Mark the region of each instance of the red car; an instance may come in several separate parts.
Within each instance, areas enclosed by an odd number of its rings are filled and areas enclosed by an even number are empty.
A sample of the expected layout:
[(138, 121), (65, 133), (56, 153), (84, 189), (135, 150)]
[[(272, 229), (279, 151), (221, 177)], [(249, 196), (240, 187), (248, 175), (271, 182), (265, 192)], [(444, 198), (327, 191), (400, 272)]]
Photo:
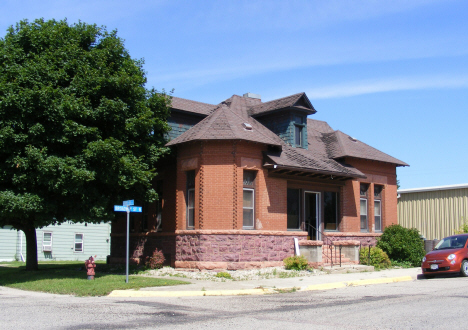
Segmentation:
[(468, 250), (467, 246), (468, 234), (461, 234), (459, 235), (450, 236), (443, 239), (435, 246), (434, 250), (430, 252), (423, 258), (421, 267), (424, 276), (429, 277), (439, 274), (459, 273), (463, 276), (468, 277)]

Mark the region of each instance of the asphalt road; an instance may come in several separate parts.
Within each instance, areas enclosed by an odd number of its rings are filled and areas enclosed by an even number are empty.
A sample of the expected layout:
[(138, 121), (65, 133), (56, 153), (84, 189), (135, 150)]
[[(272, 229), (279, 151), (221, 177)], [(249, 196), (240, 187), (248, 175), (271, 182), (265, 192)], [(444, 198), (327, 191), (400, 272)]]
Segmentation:
[(466, 313), (468, 302), (468, 279), (459, 277), (446, 277), (427, 280), (423, 280), (337, 289), (324, 291), (295, 292), (271, 295), (257, 296), (158, 298), (112, 298), (108, 297), (82, 298), (21, 291), (0, 286), (0, 329), (155, 329), (297, 329), (399, 329), (466, 328)]

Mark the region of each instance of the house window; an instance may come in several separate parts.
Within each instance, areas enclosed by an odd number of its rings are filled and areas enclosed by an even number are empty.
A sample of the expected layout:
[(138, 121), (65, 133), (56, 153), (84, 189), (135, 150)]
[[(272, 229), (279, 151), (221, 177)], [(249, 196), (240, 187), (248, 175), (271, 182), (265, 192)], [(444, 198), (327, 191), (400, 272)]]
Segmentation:
[(377, 232), (381, 232), (382, 230), (382, 219), (381, 210), (382, 208), (381, 203), (381, 199), (383, 187), (384, 186), (374, 185), (374, 215), (375, 231)]
[(186, 199), (187, 207), (187, 212), (186, 216), (187, 222), (187, 228), (190, 229), (194, 229), (195, 201), (195, 171), (194, 170), (186, 172), (187, 178), (187, 195)]
[(287, 230), (300, 230), (300, 189), (287, 189)]
[(52, 250), (52, 232), (43, 232), (42, 250), (46, 252), (51, 252)]
[(83, 238), (83, 234), (81, 233), (77, 233), (75, 234), (74, 247), (74, 252), (82, 252), (84, 251), (83, 246), (84, 241)]
[(156, 191), (158, 195), (158, 199), (156, 203), (156, 231), (161, 230), (162, 230), (162, 219), (163, 199), (163, 181), (159, 179), (156, 183)]
[(362, 197), (366, 197), (367, 199), (367, 191), (369, 186), (368, 185), (368, 184), (361, 183), (360, 186), (360, 196)]
[(360, 198), (360, 227), (361, 231), (368, 231), (367, 206), (367, 199)]
[(255, 183), (256, 171), (244, 171), (243, 174), (243, 229), (254, 229), (254, 220), (255, 214), (254, 210), (255, 204)]
[(335, 192), (323, 192), (324, 200), (324, 230), (338, 230), (338, 194)]
[(382, 231), (381, 206), (381, 201), (379, 200), (375, 200), (374, 203), (374, 209), (375, 227), (375, 231), (378, 232)]
[(368, 189), (369, 185), (367, 184), (361, 183), (360, 186), (360, 229), (363, 233), (368, 231), (368, 222), (367, 213), (368, 215), (367, 207)]
[(303, 135), (304, 127), (304, 117), (302, 116), (295, 115), (294, 118), (294, 142), (296, 147), (304, 147)]

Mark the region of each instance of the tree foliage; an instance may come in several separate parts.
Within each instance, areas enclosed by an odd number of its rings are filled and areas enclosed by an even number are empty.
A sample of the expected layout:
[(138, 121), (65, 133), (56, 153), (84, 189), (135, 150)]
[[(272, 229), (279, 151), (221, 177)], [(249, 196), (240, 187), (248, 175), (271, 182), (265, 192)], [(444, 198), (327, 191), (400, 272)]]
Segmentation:
[(377, 243), (377, 247), (383, 250), (393, 262), (394, 261), (402, 263), (409, 262), (414, 267), (419, 267), (425, 254), (425, 252), (419, 231), (414, 228), (411, 229), (405, 228), (400, 225), (392, 225), (385, 228), (383, 233)]
[(104, 28), (80, 22), (71, 25), (66, 21), (23, 21), (9, 28), (5, 37), (0, 40), (0, 160), (0, 226), (9, 225), (25, 232), (27, 241), (27, 269), (37, 269), (37, 259), (35, 229), (68, 220), (93, 222), (113, 218), (113, 205), (126, 199), (155, 200), (158, 196), (150, 184), (156, 173), (153, 165), (167, 150), (163, 136), (168, 130), (167, 120), (170, 97), (164, 93), (145, 89), (146, 78), (142, 66), (144, 61), (132, 59), (115, 31), (109, 32)]

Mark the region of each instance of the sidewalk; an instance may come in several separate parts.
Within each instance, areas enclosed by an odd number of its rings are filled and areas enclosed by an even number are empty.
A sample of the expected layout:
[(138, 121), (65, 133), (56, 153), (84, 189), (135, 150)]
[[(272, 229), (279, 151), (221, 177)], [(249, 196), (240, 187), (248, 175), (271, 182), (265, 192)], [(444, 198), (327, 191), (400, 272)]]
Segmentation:
[(172, 297), (195, 296), (232, 295), (256, 295), (300, 291), (323, 290), (352, 286), (380, 284), (416, 280), (418, 276), (421, 272), (421, 268), (395, 269), (377, 271), (373, 271), (367, 266), (354, 265), (350, 267), (334, 267), (329, 274), (320, 273), (309, 276), (289, 278), (276, 278), (240, 281), (225, 280), (225, 282), (221, 282), (202, 280), (184, 279), (192, 284), (175, 286), (142, 288), (138, 291), (132, 290), (116, 290), (110, 293), (109, 297)]

